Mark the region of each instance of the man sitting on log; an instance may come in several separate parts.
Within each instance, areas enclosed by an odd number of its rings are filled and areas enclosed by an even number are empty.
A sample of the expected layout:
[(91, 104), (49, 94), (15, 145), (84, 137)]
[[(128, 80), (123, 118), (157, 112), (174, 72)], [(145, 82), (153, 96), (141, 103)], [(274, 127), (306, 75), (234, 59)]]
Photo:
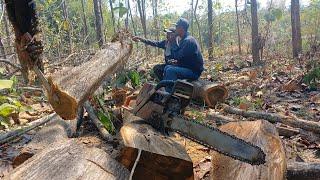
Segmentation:
[(176, 33), (181, 39), (178, 48), (174, 51), (173, 56), (173, 60), (171, 61), (173, 65), (166, 65), (164, 72), (164, 80), (168, 80), (173, 81), (180, 79), (197, 80), (201, 74), (204, 69), (203, 64), (203, 58), (201, 53), (199, 44), (198, 44), (197, 40), (188, 33), (189, 24), (188, 20), (184, 19), (185, 18), (180, 18), (176, 24)]
[(165, 60), (165, 64), (159, 64), (154, 66), (153, 70), (155, 75), (158, 80), (163, 80), (164, 69), (166, 65), (170, 64), (170, 60), (173, 59), (173, 51), (175, 51), (178, 47), (176, 39), (175, 29), (176, 28), (172, 27), (168, 29), (165, 29), (167, 39), (165, 40), (160, 41), (156, 41), (145, 39), (141, 37), (136, 37), (138, 36), (133, 37), (132, 39), (137, 42), (142, 42), (148, 45), (160, 48), (165, 50), (164, 52)]

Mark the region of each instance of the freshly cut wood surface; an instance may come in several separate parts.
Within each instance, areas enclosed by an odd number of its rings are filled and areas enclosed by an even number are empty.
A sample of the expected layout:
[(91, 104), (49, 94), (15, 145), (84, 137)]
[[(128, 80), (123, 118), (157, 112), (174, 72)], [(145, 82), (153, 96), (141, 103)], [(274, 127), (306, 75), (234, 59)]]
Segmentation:
[(209, 81), (201, 80), (196, 80), (198, 81), (194, 81), (191, 83), (195, 86), (194, 87), (193, 99), (199, 99), (199, 98), (205, 101), (206, 104), (210, 107), (214, 107), (218, 102), (222, 102), (226, 99), (228, 95), (228, 91), (224, 85), (213, 83)]
[(133, 179), (193, 179), (193, 164), (191, 160), (184, 147), (170, 138), (166, 136), (164, 136), (149, 125), (148, 125), (140, 119), (134, 121), (128, 122), (121, 128), (120, 133), (124, 143), (124, 146), (121, 152), (121, 156), (119, 157), (119, 161), (126, 167), (131, 170), (137, 157), (139, 149), (142, 150), (141, 155), (136, 168), (134, 172)]
[(111, 180), (128, 179), (130, 173), (126, 168), (113, 159), (103, 150), (96, 148), (88, 148), (81, 144), (74, 141), (76, 140), (68, 140), (58, 143), (56, 143), (52, 146), (38, 153), (21, 165), (16, 168), (7, 176), (3, 179), (9, 180), (13, 179), (26, 180), (75, 180), (81, 179), (82, 180)]
[[(95, 56), (90, 60), (78, 66), (66, 68), (57, 72), (56, 72), (48, 77), (49, 82), (51, 86), (51, 90), (48, 95), (50, 103), (56, 112), (64, 119), (72, 119), (76, 118), (77, 112), (78, 107), (84, 103), (94, 92), (100, 85), (106, 77), (111, 75), (121, 68), (127, 61), (131, 53), (132, 45), (130, 41), (123, 40), (110, 43), (103, 49), (97, 52)], [(55, 94), (58, 98), (54, 98)]]
[(234, 135), (238, 137), (254, 144), (262, 148), (262, 149), (266, 154), (266, 163), (263, 165), (255, 166), (242, 162), (233, 159), (213, 151), (212, 158), (212, 166), (213, 166), (211, 174), (213, 179), (251, 180), (283, 180), (286, 175), (286, 162), (285, 151), (275, 127), (270, 123), (266, 121), (244, 121), (242, 122), (235, 122), (231, 123), (221, 126), (221, 130)]

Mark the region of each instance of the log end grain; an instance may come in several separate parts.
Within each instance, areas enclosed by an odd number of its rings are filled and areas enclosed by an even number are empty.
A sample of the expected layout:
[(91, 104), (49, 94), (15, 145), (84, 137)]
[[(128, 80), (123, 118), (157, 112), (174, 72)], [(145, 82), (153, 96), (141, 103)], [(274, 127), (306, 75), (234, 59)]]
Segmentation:
[(55, 112), (63, 119), (66, 120), (72, 120), (76, 118), (77, 116), (78, 104), (75, 98), (74, 98), (61, 90), (60, 89), (53, 81), (51, 77), (49, 77), (48, 80), (51, 87), (50, 93), (49, 91), (48, 94), (48, 99)]
[(210, 87), (207, 89), (207, 93), (205, 95), (205, 101), (209, 107), (214, 107), (218, 102), (222, 102), (227, 98), (228, 94), (228, 92), (224, 85), (217, 85), (215, 86)]
[(285, 150), (280, 139), (276, 129), (271, 123), (264, 121), (245, 121), (241, 122), (237, 122), (231, 123), (221, 126), (221, 130), (227, 132), (252, 143), (262, 148), (262, 149), (266, 154), (266, 164), (258, 166), (253, 166), (247, 163), (241, 162), (215, 152), (212, 155), (212, 166), (213, 166), (211, 174), (214, 179), (229, 179), (240, 180), (244, 179), (248, 180), (263, 179), (283, 180), (286, 174), (286, 163)]

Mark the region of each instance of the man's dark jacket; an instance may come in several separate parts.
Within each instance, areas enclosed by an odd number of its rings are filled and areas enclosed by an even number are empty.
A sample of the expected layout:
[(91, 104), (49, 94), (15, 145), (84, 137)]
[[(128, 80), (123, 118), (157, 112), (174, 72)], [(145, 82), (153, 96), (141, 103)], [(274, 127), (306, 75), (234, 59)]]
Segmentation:
[(188, 34), (186, 34), (181, 40), (179, 44), (178, 48), (173, 54), (173, 59), (177, 60), (178, 62), (178, 66), (187, 68), (192, 70), (192, 71), (200, 76), (203, 70), (204, 70), (203, 63), (203, 58), (200, 49), (200, 47), (196, 39)]
[[(146, 44), (152, 46), (160, 48), (165, 50), (166, 49), (167, 41), (168, 40), (156, 41), (146, 39), (142, 39), (141, 41)], [(173, 59), (174, 59), (173, 57), (174, 51), (176, 51), (178, 47), (176, 43), (171, 43), (170, 46), (171, 44), (170, 50), (171, 48), (171, 55), (167, 56), (166, 55), (164, 51), (165, 61), (167, 65), (168, 60)]]

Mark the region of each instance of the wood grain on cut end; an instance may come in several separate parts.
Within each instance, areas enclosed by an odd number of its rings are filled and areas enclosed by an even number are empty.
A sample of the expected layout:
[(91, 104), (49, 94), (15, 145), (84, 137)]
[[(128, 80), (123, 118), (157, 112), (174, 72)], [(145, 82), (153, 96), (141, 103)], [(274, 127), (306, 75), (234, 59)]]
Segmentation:
[(235, 122), (231, 123), (221, 126), (221, 130), (227, 132), (247, 141), (252, 143), (262, 148), (262, 149), (266, 154), (266, 163), (263, 165), (255, 166), (242, 162), (238, 161), (226, 156), (220, 154), (216, 152), (213, 152), (212, 157), (212, 162), (213, 168), (211, 174), (213, 179), (223, 179), (244, 180), (242, 179), (251, 180), (283, 180), (286, 174), (286, 163), (285, 150), (283, 146), (280, 138), (275, 127), (270, 123), (266, 121), (244, 121), (240, 122)]

